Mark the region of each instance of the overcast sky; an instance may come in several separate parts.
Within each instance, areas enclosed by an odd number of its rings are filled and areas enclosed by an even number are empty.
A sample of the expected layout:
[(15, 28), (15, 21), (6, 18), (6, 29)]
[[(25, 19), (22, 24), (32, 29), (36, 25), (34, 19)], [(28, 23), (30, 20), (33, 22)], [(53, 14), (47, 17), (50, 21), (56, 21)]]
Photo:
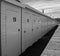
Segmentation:
[[(60, 12), (60, 0), (19, 0), (23, 3), (25, 3), (38, 10), (42, 12), (42, 10), (43, 8), (45, 13), (49, 13), (53, 11), (56, 12), (58, 9)], [(48, 8), (48, 9), (47, 10), (47, 8)], [(50, 9), (51, 8), (53, 9)], [(57, 8), (57, 9), (56, 10), (56, 8)]]
[(20, 0), (24, 3), (26, 3), (31, 6), (37, 9), (40, 9), (53, 7), (59, 7), (60, 5), (60, 0)]
[[(56, 18), (59, 17), (60, 19), (60, 0), (19, 0), (23, 3), (25, 3), (38, 10), (42, 12), (42, 9), (44, 9), (44, 13), (46, 14), (51, 16), (52, 18), (52, 16)], [(52, 15), (50, 15), (50, 14), (51, 14)]]

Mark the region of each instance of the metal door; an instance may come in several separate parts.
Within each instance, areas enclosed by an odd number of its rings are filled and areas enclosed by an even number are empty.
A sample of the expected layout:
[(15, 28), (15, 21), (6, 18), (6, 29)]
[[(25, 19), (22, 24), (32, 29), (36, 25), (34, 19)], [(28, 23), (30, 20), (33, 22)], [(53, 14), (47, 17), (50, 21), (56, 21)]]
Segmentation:
[(21, 54), (21, 13), (13, 11), (7, 10), (6, 13), (6, 42), (7, 52), (7, 56), (19, 56), (17, 55)]
[(22, 51), (23, 53), (26, 49), (27, 48), (32, 44), (32, 28), (31, 17), (30, 19), (31, 14), (29, 10), (23, 9), (22, 10)]

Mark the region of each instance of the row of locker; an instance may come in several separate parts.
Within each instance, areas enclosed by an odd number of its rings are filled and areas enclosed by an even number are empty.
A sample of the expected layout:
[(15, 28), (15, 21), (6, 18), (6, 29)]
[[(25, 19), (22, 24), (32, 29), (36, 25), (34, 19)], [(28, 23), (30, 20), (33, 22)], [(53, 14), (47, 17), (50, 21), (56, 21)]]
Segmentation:
[(20, 7), (10, 4), (11, 3), (2, 2), (1, 5), (1, 51), (2, 49), (1, 53), (2, 51), (2, 56), (17, 56), (21, 54), (21, 49), (23, 53), (26, 49), (27, 48), (31, 45), (36, 41), (39, 39), (53, 27), (57, 24), (57, 22), (50, 19), (49, 17), (45, 16), (39, 14), (29, 10), (25, 8)]
[[(47, 18), (41, 15), (36, 14), (32, 12), (27, 11), (29, 10), (23, 9), (22, 12), (22, 37), (25, 37), (21, 39), (24, 41), (22, 42), (23, 44), (22, 48), (23, 47), (22, 49), (24, 49), (25, 46), (27, 49), (28, 46), (36, 41), (44, 35), (43, 33), (45, 32), (46, 33), (49, 29), (49, 28), (55, 24), (55, 22), (50, 19)], [(28, 41), (31, 39), (31, 42)]]

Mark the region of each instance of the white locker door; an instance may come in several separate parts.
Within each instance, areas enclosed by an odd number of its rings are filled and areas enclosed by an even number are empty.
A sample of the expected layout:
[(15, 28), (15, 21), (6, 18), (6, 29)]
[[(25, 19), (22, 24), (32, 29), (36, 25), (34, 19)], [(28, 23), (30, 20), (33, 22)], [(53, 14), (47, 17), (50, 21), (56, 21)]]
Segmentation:
[(30, 16), (31, 16), (30, 12), (28, 10), (24, 10), (23, 8), (22, 15), (23, 18), (22, 19), (23, 24), (22, 22), (22, 51), (23, 53), (26, 49), (27, 48), (32, 44), (32, 25)]
[(19, 56), (17, 55), (21, 54), (21, 13), (19, 12), (11, 11), (7, 10), (6, 13), (6, 42), (7, 52), (7, 56)]

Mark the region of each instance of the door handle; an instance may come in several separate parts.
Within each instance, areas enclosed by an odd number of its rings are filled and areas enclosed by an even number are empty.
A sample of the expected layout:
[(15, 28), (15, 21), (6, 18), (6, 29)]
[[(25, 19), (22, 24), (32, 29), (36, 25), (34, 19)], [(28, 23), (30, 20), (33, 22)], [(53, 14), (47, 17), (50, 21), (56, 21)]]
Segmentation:
[(20, 29), (17, 30), (20, 31)]

